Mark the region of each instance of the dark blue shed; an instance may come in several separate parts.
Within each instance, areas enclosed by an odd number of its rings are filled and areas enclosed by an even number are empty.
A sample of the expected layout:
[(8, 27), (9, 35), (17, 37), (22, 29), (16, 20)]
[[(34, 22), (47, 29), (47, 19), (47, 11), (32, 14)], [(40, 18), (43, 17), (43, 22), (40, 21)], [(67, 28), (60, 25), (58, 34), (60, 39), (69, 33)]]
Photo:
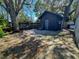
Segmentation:
[(54, 31), (61, 30), (61, 28), (63, 17), (61, 15), (47, 11), (46, 11), (39, 17), (40, 21), (40, 25), (41, 29), (46, 30), (53, 30)]

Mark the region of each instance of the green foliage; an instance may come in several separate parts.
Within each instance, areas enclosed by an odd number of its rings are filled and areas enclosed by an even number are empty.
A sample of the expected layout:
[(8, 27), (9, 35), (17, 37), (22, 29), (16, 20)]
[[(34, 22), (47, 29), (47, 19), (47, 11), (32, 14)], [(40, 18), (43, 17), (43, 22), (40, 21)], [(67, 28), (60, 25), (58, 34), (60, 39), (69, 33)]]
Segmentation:
[(3, 29), (7, 27), (8, 25), (8, 21), (6, 19), (5, 20), (3, 16), (0, 16), (0, 27)]
[(4, 20), (4, 16), (0, 16), (0, 38), (2, 38), (5, 34), (3, 30), (4, 29), (8, 26), (8, 22), (5, 18)]
[[(44, 10), (46, 10), (56, 13), (64, 14), (65, 6), (69, 6), (67, 5), (70, 4), (71, 0), (37, 0), (36, 4), (35, 5), (35, 11), (39, 13), (36, 14), (38, 17), (40, 13)], [(73, 2), (71, 6), (70, 5), (70, 9), (69, 12), (77, 8), (77, 2), (74, 0), (73, 1)], [(75, 17), (75, 15), (77, 14), (73, 13)], [(68, 16), (72, 16), (73, 19), (73, 16), (71, 15)], [(61, 3), (61, 1), (62, 1), (62, 2)], [(71, 19), (70, 18), (70, 20), (71, 20)]]
[(16, 23), (17, 22), (18, 23), (22, 23), (30, 21), (27, 19), (29, 19), (23, 12), (22, 10), (21, 10), (18, 15)]
[(0, 28), (0, 38), (2, 38), (5, 34), (1, 27)]

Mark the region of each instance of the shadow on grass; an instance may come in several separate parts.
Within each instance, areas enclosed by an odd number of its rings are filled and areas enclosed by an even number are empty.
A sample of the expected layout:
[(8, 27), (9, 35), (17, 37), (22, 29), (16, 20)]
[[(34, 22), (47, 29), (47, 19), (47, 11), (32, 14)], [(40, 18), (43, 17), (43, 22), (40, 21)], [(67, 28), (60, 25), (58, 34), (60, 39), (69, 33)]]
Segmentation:
[[(42, 53), (42, 52), (38, 55), (36, 54), (38, 54), (38, 49), (41, 45), (42, 40), (41, 42), (41, 40), (36, 40), (35, 37), (31, 37), (30, 40), (21, 42), (21, 43), (16, 46), (12, 47), (9, 48), (2, 52), (4, 57), (6, 58), (4, 59), (9, 59), (10, 58), (11, 59), (35, 59), (37, 58), (33, 58), (37, 55), (38, 57), (39, 55), (39, 58), (38, 59), (40, 59), (40, 54)], [(68, 48), (55, 47), (50, 49), (54, 49), (53, 50), (54, 53), (51, 55), (55, 57), (51, 58), (48, 59), (76, 59), (73, 53), (70, 52)], [(45, 53), (44, 51), (45, 55), (43, 54), (42, 54), (45, 58), (46, 56), (46, 51)], [(59, 36), (63, 36), (65, 35), (61, 35)], [(48, 57), (50, 54), (49, 52)], [(48, 49), (47, 51), (49, 51)], [(10, 57), (8, 58), (6, 57)], [(43, 59), (45, 59), (44, 57)], [(43, 35), (44, 35), (44, 34), (43, 33)], [(56, 38), (56, 37), (55, 36), (55, 38)], [(46, 49), (47, 49), (47, 48), (46, 47)], [(45, 49), (44, 48), (44, 50), (45, 50)], [(52, 52), (52, 51), (51, 50), (51, 52)]]
[(20, 59), (18, 58), (27, 59), (25, 58), (30, 59), (35, 55), (36, 55), (37, 51), (37, 49), (40, 45), (41, 44), (41, 40), (34, 40), (34, 38), (32, 38), (32, 39), (27, 42), (27, 41), (21, 43), (17, 46), (13, 47), (11, 47), (2, 52), (4, 57), (7, 59), (6, 57), (10, 56), (11, 55), (13, 56), (11, 57), (9, 58), (11, 59), (16, 59), (14, 58)]
[(74, 55), (76, 54), (74, 54), (67, 48), (55, 47), (53, 51), (54, 51), (54, 52), (55, 57), (54, 55), (55, 59), (79, 59)]

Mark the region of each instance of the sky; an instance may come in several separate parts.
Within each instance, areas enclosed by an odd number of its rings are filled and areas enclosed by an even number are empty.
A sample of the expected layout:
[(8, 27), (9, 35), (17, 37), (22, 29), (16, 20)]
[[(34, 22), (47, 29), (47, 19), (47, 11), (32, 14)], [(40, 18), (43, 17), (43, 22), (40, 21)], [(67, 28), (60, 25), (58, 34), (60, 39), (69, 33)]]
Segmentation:
[(32, 10), (34, 10), (34, 6), (37, 0), (29, 0), (30, 4), (31, 2), (30, 6), (24, 5), (23, 8), (24, 14), (30, 18), (34, 23), (37, 19), (35, 12)]

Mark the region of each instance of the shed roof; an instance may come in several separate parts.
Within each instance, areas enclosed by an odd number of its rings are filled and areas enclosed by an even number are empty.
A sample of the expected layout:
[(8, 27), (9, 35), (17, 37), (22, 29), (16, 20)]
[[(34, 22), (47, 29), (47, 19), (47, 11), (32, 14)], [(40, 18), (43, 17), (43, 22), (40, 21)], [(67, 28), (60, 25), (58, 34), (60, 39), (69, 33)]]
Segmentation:
[(61, 15), (57, 13), (53, 13), (48, 11), (46, 11), (38, 18), (40, 19), (46, 15), (47, 14), (54, 15), (62, 18), (62, 16)]

